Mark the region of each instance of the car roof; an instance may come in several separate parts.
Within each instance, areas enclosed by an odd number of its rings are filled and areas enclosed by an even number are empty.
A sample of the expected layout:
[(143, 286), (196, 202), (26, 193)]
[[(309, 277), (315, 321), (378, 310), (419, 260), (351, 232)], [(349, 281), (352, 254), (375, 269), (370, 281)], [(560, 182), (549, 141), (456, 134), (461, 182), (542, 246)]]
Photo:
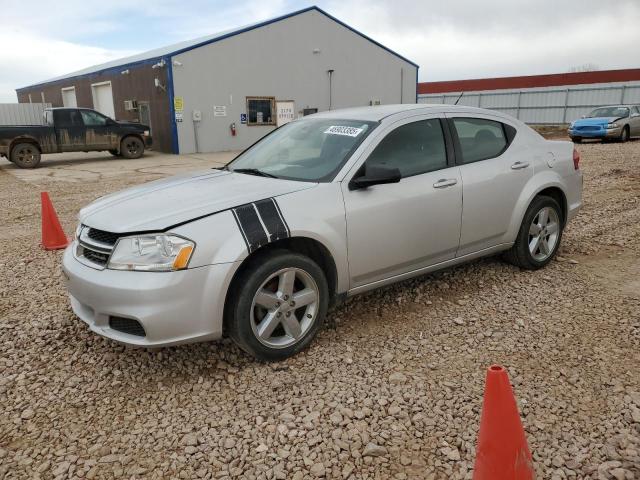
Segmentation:
[(444, 104), (393, 104), (391, 105), (385, 105), (361, 107), (349, 108), (325, 111), (311, 115), (308, 117), (318, 118), (371, 121), (379, 122), (390, 117), (402, 116), (407, 113), (418, 114), (433, 114), (449, 112), (455, 112), (477, 114), (488, 114), (507, 118), (507, 116), (498, 111), (466, 106), (460, 106)]

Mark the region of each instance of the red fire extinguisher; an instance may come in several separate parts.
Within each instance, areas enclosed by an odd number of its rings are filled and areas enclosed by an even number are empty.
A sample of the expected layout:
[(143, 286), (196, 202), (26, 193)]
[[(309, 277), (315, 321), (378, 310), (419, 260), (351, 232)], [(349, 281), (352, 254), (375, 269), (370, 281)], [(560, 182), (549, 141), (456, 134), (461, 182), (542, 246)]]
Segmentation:
[(230, 124), (230, 128), (231, 134), (232, 136), (236, 136), (236, 127), (235, 122)]

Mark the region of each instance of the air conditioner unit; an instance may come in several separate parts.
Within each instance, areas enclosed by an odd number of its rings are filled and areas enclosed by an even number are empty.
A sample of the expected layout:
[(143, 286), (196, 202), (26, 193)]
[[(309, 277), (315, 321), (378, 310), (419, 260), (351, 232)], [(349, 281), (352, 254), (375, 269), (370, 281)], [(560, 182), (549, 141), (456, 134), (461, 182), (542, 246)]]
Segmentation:
[(370, 100), (369, 106), (374, 106), (381, 105), (381, 101), (379, 100)]
[(124, 108), (126, 111), (130, 111), (137, 110), (138, 106), (137, 101), (135, 100), (125, 100), (124, 103)]

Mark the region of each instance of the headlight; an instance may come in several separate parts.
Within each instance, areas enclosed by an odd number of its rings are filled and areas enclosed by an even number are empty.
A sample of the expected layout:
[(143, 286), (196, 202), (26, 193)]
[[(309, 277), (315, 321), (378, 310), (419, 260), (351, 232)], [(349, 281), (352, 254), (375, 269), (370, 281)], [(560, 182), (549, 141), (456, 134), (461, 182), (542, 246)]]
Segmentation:
[(607, 128), (611, 129), (613, 128), (617, 128), (619, 125), (616, 123), (609, 123), (607, 126)]
[(82, 223), (79, 223), (74, 233), (74, 237), (73, 240), (76, 241), (78, 240), (82, 231), (83, 227)]
[(175, 235), (159, 234), (147, 234), (120, 238), (117, 243), (111, 255), (107, 268), (117, 270), (154, 271), (172, 271), (186, 269), (195, 246), (194, 242)]
[(150, 131), (149, 130), (145, 130), (143, 133), (144, 136), (148, 136), (150, 135)]

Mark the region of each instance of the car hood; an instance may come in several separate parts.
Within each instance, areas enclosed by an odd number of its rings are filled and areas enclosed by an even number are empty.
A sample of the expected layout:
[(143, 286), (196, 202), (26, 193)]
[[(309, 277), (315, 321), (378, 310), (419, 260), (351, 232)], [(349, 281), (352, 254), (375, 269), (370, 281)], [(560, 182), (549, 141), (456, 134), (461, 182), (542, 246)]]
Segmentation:
[(610, 123), (620, 118), (618, 117), (594, 117), (592, 118), (586, 118), (577, 120), (573, 122), (573, 126), (597, 126)]
[(172, 226), (251, 202), (314, 187), (315, 183), (282, 180), (217, 170), (206, 170), (172, 177), (148, 183), (102, 197), (92, 203), (80, 211), (80, 222), (94, 228), (115, 233), (121, 233), (164, 230)]

